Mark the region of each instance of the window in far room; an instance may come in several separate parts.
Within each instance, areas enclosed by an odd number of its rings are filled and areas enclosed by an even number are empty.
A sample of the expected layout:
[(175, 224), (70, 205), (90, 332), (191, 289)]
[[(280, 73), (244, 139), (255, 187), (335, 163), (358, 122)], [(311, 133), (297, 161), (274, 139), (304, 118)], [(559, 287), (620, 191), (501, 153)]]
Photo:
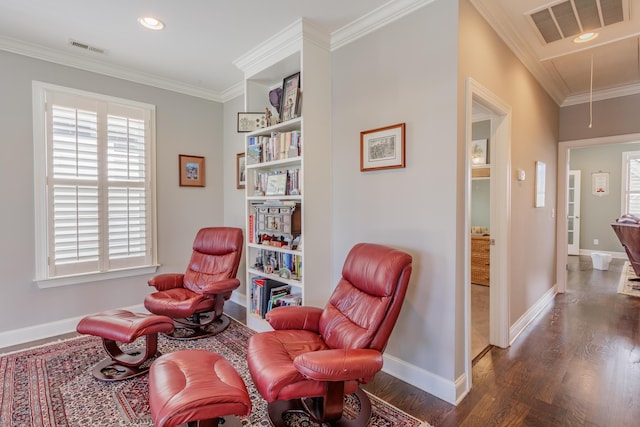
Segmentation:
[(640, 151), (633, 151), (631, 152), (623, 152), (622, 154), (623, 160), (622, 175), (622, 214), (632, 214), (640, 217)]
[(155, 143), (154, 138), (154, 106), (82, 91), (35, 82), (33, 86), (36, 230), (36, 280), (40, 286), (45, 287), (155, 272), (156, 257), (155, 242), (155, 195), (153, 181)]

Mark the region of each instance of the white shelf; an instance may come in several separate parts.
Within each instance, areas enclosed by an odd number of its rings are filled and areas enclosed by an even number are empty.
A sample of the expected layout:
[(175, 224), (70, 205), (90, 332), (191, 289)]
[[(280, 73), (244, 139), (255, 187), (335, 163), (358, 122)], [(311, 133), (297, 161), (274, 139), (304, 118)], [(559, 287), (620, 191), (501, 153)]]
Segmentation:
[(276, 274), (268, 274), (262, 271), (251, 268), (247, 270), (252, 276), (258, 276), (263, 277), (277, 281), (287, 285), (296, 286), (294, 287), (300, 288), (304, 285), (301, 281), (294, 279), (286, 279), (281, 277)]
[(251, 164), (246, 164), (246, 169), (274, 169), (279, 167), (283, 167), (297, 165), (301, 164), (301, 156), (296, 156), (298, 157), (293, 157), (271, 161)]
[(251, 132), (247, 134), (247, 137), (257, 136), (268, 135), (274, 132), (285, 132), (297, 130), (300, 130), (301, 127), (302, 117), (298, 117), (272, 126), (258, 129)]
[(251, 248), (260, 249), (270, 250), (283, 253), (302, 256), (302, 252), (298, 250), (285, 249), (285, 248), (259, 244), (255, 243), (249, 243), (248, 242), (247, 247)]

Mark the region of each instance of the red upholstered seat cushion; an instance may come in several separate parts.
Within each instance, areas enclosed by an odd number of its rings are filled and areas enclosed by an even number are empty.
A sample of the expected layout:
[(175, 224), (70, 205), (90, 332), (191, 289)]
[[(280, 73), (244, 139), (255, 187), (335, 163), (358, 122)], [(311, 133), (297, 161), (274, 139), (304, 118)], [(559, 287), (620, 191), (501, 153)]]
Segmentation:
[(172, 427), (192, 421), (214, 419), (218, 417), (229, 415), (248, 416), (251, 411), (251, 401), (243, 381), (231, 364), (218, 354), (203, 350), (183, 350), (163, 355), (152, 364), (149, 374), (149, 401), (152, 418), (156, 427)]
[(194, 312), (207, 311), (212, 310), (214, 306), (214, 299), (203, 294), (197, 293), (185, 288), (175, 288), (152, 293), (146, 296), (144, 302), (145, 307), (152, 313), (161, 313), (164, 315), (177, 318), (191, 316)]
[(140, 337), (161, 332), (171, 332), (174, 328), (173, 320), (167, 316), (135, 313), (125, 310), (111, 310), (87, 316), (80, 320), (76, 328), (79, 333), (92, 335), (124, 343), (129, 343), (134, 341)]
[[(307, 352), (329, 349), (318, 333), (302, 330), (277, 330), (253, 335), (249, 341), (247, 357), (251, 375), (258, 390), (266, 401), (285, 400), (297, 398), (301, 395), (311, 397), (324, 395), (326, 388), (323, 382), (309, 380), (299, 373), (292, 362), (296, 356)], [(358, 386), (357, 381), (346, 381), (345, 386), (345, 393), (355, 392)]]

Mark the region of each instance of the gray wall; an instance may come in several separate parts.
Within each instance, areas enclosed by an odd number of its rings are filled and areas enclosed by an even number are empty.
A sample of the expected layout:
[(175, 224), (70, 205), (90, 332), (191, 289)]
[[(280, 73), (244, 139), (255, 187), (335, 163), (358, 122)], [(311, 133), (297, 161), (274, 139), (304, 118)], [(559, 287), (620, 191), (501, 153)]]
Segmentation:
[[(414, 256), (413, 272), (406, 300), (386, 353), (451, 382), (454, 378), (454, 343), (456, 316), (464, 313), (455, 313), (455, 284), (458, 265), (456, 257), (456, 237), (457, 129), (457, 38), (458, 12), (456, 2), (438, 1), (335, 51), (332, 57), (333, 104), (332, 127), (333, 159), (334, 229), (335, 254), (333, 262), (338, 276), (348, 250), (357, 242), (365, 241), (386, 244), (408, 251)], [(367, 172), (359, 171), (359, 132), (402, 122), (406, 123), (406, 168)]]
[[(189, 258), (194, 235), (201, 226), (223, 224), (223, 207), (218, 201), (223, 197), (222, 129), (222, 105), (218, 103), (9, 53), (0, 50), (0, 122), (2, 155), (0, 159), (0, 198), (3, 202), (0, 212), (0, 271), (2, 278), (0, 285), (0, 332), (49, 323), (107, 309), (140, 304), (151, 289), (146, 282), (149, 277), (141, 276), (45, 289), (41, 289), (32, 282), (34, 275), (34, 186), (32, 126), (32, 80), (40, 81), (152, 104), (156, 106), (157, 161), (158, 251), (161, 272), (184, 271)], [(206, 156), (206, 188), (178, 187), (178, 154)]]
[[(581, 204), (580, 249), (594, 251), (625, 252), (610, 225), (613, 221), (621, 215), (622, 189), (622, 153), (628, 151), (640, 151), (640, 144), (611, 144), (593, 147), (575, 148), (570, 150), (570, 170), (581, 170)], [(604, 196), (597, 196), (592, 194), (592, 173), (609, 172), (609, 194)], [(594, 245), (594, 239), (598, 239), (600, 244)]]
[(616, 98), (593, 102), (593, 121), (592, 128), (589, 128), (589, 103), (563, 107), (560, 110), (559, 141), (567, 141), (618, 135), (640, 133), (640, 120), (638, 120), (638, 111), (640, 111), (640, 93)]

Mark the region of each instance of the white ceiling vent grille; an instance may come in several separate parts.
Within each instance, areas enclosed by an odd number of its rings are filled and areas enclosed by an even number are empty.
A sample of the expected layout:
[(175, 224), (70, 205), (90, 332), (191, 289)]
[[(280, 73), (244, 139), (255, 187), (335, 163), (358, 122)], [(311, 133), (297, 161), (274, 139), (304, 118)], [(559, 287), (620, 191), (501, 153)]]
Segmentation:
[(544, 9), (529, 14), (530, 18), (545, 42), (549, 43), (566, 38), (573, 37), (584, 32), (592, 31), (605, 26), (621, 22), (625, 19), (625, 7), (628, 11), (628, 0), (566, 0), (554, 4)]
[(70, 39), (69, 43), (71, 46), (90, 51), (95, 53), (104, 54), (105, 54), (105, 50), (104, 49), (89, 45), (89, 44)]

